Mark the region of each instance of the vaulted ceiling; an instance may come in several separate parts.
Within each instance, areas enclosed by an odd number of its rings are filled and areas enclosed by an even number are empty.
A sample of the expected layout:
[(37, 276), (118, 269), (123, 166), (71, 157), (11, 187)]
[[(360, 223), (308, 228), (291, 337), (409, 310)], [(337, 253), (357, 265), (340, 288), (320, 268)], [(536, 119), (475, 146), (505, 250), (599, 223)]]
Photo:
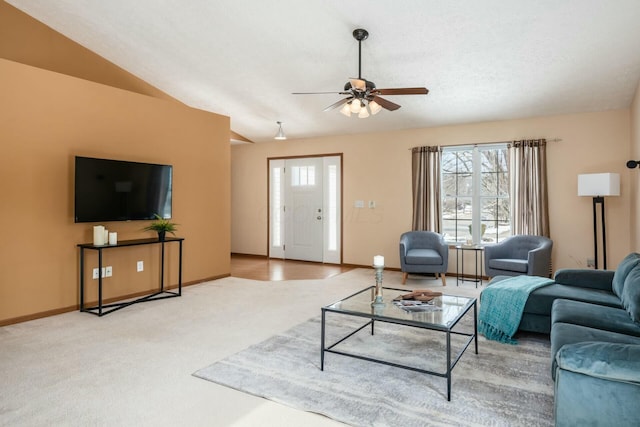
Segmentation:
[[(628, 108), (640, 79), (640, 1), (636, 0), (310, 0), (120, 0), (98, 1), (64, 0), (5, 0), (12, 5), (188, 105), (231, 117), (231, 129), (255, 142), (272, 141), (280, 120), (289, 139), (384, 131), (568, 113)], [(395, 111), (384, 111), (368, 118), (346, 117), (335, 110), (323, 113), (323, 109), (344, 97), (340, 93), (350, 77), (358, 77), (358, 44), (351, 34), (356, 27), (368, 30), (369, 38), (362, 42), (362, 77), (375, 82), (378, 88), (425, 86), (431, 91), (428, 95), (384, 96), (403, 107)], [(291, 92), (313, 92), (333, 91), (337, 94), (295, 95)]]

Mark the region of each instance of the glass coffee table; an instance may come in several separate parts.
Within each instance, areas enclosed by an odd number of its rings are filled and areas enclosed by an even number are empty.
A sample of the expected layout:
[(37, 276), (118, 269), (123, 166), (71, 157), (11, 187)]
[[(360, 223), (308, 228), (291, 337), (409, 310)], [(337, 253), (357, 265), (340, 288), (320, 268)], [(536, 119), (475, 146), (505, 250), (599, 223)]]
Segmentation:
[[(376, 286), (371, 286), (334, 303), (322, 308), (321, 337), (321, 364), (320, 369), (324, 371), (324, 363), (325, 353), (332, 353), (387, 365), (436, 376), (447, 378), (447, 400), (451, 400), (451, 372), (471, 342), (475, 342), (475, 353), (478, 354), (477, 330), (477, 304), (475, 298), (446, 295), (439, 296), (432, 300), (433, 310), (425, 307), (426, 311), (415, 311), (409, 312), (393, 303), (393, 299), (410, 291), (406, 289), (383, 288), (383, 292), (385, 304), (381, 306), (371, 306)], [(370, 325), (370, 334), (375, 335), (375, 322), (382, 322), (440, 332), (446, 334), (446, 367), (445, 372), (437, 372), (396, 363), (336, 349), (335, 347)], [(325, 341), (327, 329), (326, 318), (328, 313), (332, 313), (368, 319), (366, 323), (328, 346)], [(453, 330), (466, 315), (472, 311), (473, 315), (473, 332), (462, 332)], [(452, 356), (451, 335), (460, 335), (466, 337), (458, 353)]]

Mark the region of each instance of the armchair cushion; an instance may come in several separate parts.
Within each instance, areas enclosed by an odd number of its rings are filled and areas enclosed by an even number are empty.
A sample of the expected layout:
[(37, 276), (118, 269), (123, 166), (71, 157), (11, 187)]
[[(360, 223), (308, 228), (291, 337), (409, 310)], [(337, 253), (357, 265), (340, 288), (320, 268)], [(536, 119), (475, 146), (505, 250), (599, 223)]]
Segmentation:
[(435, 250), (431, 249), (409, 249), (406, 254), (405, 261), (408, 264), (418, 264), (437, 265), (441, 265), (443, 261), (440, 253)]
[(489, 266), (495, 269), (506, 270), (518, 272), (525, 274), (527, 273), (528, 261), (525, 259), (491, 259), (489, 262)]

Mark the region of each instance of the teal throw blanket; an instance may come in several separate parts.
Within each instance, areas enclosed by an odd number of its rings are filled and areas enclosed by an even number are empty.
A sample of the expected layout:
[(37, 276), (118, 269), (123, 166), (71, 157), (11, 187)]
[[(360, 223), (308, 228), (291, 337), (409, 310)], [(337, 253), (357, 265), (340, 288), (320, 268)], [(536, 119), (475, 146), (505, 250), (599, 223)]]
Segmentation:
[(523, 275), (502, 280), (492, 284), (482, 291), (480, 298), (480, 308), (478, 332), (488, 339), (510, 344), (517, 344), (513, 337), (517, 330), (521, 320), (524, 307), (530, 293), (539, 288), (553, 283), (552, 279), (534, 276)]

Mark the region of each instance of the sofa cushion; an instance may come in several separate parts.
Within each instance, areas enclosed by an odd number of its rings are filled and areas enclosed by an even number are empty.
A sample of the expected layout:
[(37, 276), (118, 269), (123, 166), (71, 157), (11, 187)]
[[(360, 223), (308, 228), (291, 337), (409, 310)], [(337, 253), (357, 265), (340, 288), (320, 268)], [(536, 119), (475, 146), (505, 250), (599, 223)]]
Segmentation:
[(627, 311), (634, 322), (640, 322), (640, 265), (638, 265), (632, 269), (626, 277), (623, 288), (621, 300), (624, 307)]
[(530, 313), (550, 316), (553, 303), (555, 299), (568, 299), (609, 306), (618, 308), (622, 308), (620, 300), (612, 293), (606, 291), (567, 285), (553, 284), (548, 286), (538, 289), (531, 293), (524, 309), (524, 313)]
[(613, 277), (612, 284), (612, 290), (618, 297), (622, 299), (622, 295), (625, 281), (628, 275), (634, 268), (640, 264), (640, 254), (636, 253), (630, 253), (622, 260), (616, 269)]
[(552, 375), (555, 380), (556, 360), (556, 354), (563, 345), (591, 341), (599, 341), (612, 343), (631, 344), (640, 344), (640, 337), (637, 337), (588, 327), (579, 325), (558, 322), (553, 324), (550, 337), (551, 339)]
[(561, 348), (556, 356), (558, 368), (590, 376), (617, 381), (640, 384), (640, 345), (634, 345), (600, 342), (583, 342), (585, 343), (567, 344)]
[(527, 259), (491, 259), (488, 264), (491, 268), (499, 270), (505, 270), (526, 273), (528, 267), (528, 263)]
[(561, 299), (557, 299), (553, 304), (551, 318), (552, 316), (552, 323), (567, 323), (620, 333), (636, 336), (640, 337), (640, 324), (633, 322), (630, 318), (627, 312), (623, 309), (576, 301)]
[(432, 249), (410, 249), (407, 253), (405, 260), (407, 264), (432, 265), (439, 265), (443, 263), (443, 259), (438, 252)]

